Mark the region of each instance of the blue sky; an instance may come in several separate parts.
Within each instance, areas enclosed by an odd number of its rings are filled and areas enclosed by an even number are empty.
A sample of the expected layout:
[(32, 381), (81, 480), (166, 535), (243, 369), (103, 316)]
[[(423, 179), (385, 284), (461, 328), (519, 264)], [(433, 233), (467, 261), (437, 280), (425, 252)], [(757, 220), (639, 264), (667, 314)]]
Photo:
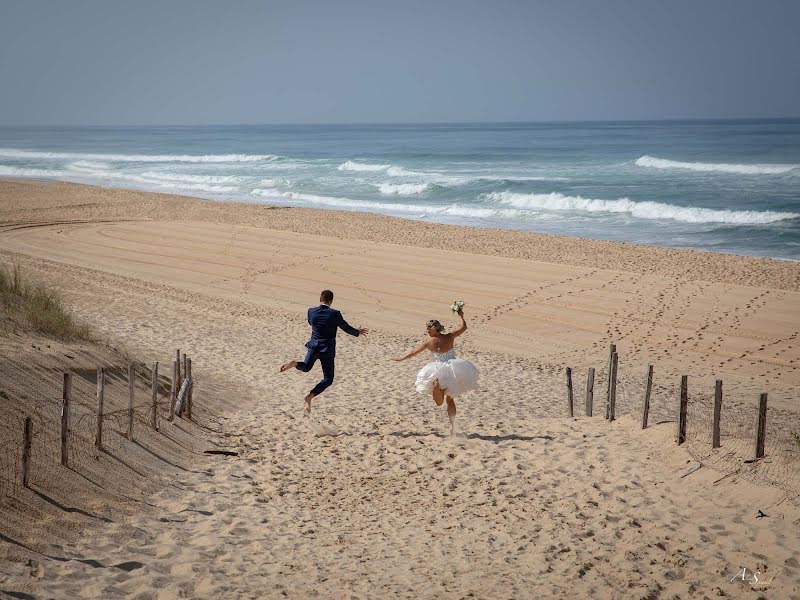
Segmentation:
[(800, 2), (789, 0), (697, 0), (421, 1), (225, 1), (22, 1), (0, 0), (0, 124), (179, 124), (445, 122), (771, 117), (800, 117)]

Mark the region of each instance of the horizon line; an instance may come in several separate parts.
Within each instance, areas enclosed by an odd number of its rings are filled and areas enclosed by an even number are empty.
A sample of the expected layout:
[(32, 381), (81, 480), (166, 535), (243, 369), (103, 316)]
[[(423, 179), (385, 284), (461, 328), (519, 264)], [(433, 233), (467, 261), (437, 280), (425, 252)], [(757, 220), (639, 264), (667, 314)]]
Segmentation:
[(66, 124), (62, 123), (38, 124), (27, 123), (21, 124), (0, 123), (0, 127), (5, 128), (19, 127), (24, 128), (48, 127), (57, 128), (83, 127), (88, 128), (171, 127), (307, 127), (311, 126), (334, 127), (397, 126), (445, 126), (468, 125), (526, 125), (567, 124), (636, 123), (719, 122), (762, 121), (800, 121), (800, 115), (796, 116), (766, 117), (687, 117), (652, 119), (579, 119), (533, 120), (485, 121), (399, 121), (393, 122), (383, 121), (345, 122), (270, 122), (188, 123), (118, 123), (92, 124), (82, 123)]

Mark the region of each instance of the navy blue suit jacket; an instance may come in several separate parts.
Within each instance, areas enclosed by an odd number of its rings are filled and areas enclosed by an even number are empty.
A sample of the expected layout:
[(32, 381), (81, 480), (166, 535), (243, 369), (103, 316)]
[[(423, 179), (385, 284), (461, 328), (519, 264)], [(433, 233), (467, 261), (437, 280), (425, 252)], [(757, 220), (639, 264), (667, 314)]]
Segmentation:
[(338, 328), (353, 336), (359, 336), (359, 330), (351, 326), (345, 321), (340, 312), (324, 304), (321, 304), (317, 307), (308, 308), (308, 321), (312, 328), (311, 339), (306, 343), (306, 347), (317, 352), (335, 354), (336, 344), (336, 336)]

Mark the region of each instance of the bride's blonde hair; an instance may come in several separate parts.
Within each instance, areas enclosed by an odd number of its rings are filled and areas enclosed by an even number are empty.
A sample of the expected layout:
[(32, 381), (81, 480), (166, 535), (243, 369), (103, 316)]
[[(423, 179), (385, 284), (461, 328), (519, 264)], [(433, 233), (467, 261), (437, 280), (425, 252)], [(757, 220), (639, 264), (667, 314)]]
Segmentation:
[(435, 319), (432, 319), (427, 322), (426, 327), (433, 327), (438, 333), (442, 333), (443, 332), (445, 328), (444, 327), (439, 321)]

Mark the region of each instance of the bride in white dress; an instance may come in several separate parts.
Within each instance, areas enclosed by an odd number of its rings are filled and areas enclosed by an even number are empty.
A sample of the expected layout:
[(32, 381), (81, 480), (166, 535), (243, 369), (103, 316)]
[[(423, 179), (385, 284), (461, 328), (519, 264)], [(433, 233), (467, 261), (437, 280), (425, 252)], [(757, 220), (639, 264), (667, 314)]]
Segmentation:
[(466, 331), (467, 325), (461, 307), (457, 312), (462, 322), (459, 328), (449, 333), (444, 333), (444, 328), (438, 320), (427, 321), (426, 328), (429, 338), (399, 357), (394, 358), (395, 361), (401, 361), (428, 350), (433, 354), (433, 361), (425, 365), (419, 372), (416, 379), (416, 391), (421, 394), (431, 394), (436, 405), (441, 406), (443, 402), (447, 402), (447, 411), (450, 424), (450, 433), (454, 433), (454, 424), (456, 413), (455, 397), (468, 391), (478, 389), (479, 370), (469, 361), (457, 358), (453, 348), (455, 339)]

